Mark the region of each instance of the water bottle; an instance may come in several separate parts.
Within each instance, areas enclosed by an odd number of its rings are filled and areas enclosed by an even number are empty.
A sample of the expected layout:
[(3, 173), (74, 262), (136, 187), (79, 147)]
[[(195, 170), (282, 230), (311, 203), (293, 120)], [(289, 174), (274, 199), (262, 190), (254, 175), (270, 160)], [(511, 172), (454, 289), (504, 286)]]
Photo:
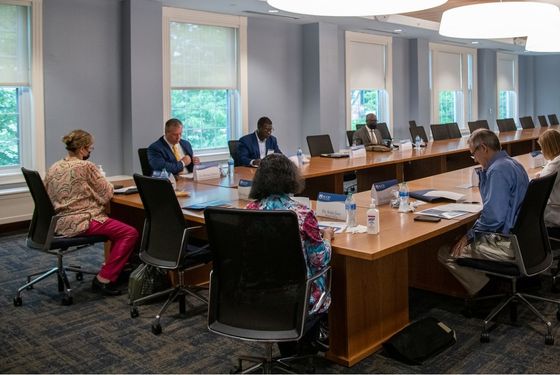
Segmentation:
[(416, 135), (415, 140), (415, 147), (418, 151), (421, 147), (421, 139), (419, 135)]
[(399, 192), (399, 212), (408, 212), (409, 210), (409, 191), (406, 182), (402, 182), (400, 185)]
[(303, 165), (303, 152), (300, 146), (297, 151), (298, 168), (299, 167), (300, 169)]
[(380, 228), (379, 215), (379, 211), (376, 207), (376, 200), (372, 198), (371, 203), (369, 208), (367, 211), (367, 233), (370, 234), (375, 234), (379, 233)]
[(235, 173), (234, 167), (235, 168), (234, 160), (233, 158), (229, 158), (228, 161), (228, 172), (230, 177), (233, 178)]
[(171, 183), (174, 190), (176, 187), (176, 181), (173, 175), (173, 174), (166, 172), (168, 171), (164, 168), (160, 173), (158, 177), (162, 179), (168, 179)]
[(98, 165), (98, 169), (100, 173), (103, 177), (106, 177), (106, 174), (102, 167), (102, 165)]
[(347, 228), (352, 228), (356, 226), (356, 204), (354, 200), (351, 192), (349, 192), (345, 201), (346, 219), (346, 224)]

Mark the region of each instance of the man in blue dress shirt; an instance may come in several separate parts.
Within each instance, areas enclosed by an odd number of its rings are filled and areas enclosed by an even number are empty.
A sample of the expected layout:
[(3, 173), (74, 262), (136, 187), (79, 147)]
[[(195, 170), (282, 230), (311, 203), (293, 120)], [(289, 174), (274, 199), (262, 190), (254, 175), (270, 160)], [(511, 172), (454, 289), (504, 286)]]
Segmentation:
[(492, 131), (485, 129), (479, 129), (472, 133), (468, 141), (469, 146), (472, 157), (483, 167), (479, 172), (479, 188), (483, 204), (481, 214), (473, 226), (451, 249), (444, 247), (439, 251), (439, 259), (463, 285), (471, 295), (476, 294), (489, 280), (485, 274), (470, 268), (457, 265), (454, 260), (458, 257), (466, 257), (504, 261), (514, 261), (514, 255), (509, 246), (509, 242), (498, 236), (483, 236), (477, 243), (476, 249), (472, 249), (470, 245), (473, 239), (473, 231), (481, 231), (508, 234), (515, 223), (520, 206), (524, 198), (529, 182), (528, 176), (522, 165), (502, 151), (498, 138)]
[(151, 167), (154, 171), (161, 171), (165, 168), (168, 172), (176, 175), (185, 171), (192, 172), (194, 165), (199, 163), (199, 158), (193, 156), (193, 152), (191, 144), (187, 141), (181, 138), (183, 127), (182, 121), (172, 118), (165, 123), (165, 134), (149, 146), (147, 152), (148, 160)]
[(244, 136), (240, 138), (238, 148), (239, 165), (258, 167), (261, 160), (270, 153), (281, 153), (276, 138), (272, 134), (273, 130), (272, 121), (267, 117), (261, 117), (257, 123), (257, 130), (253, 133)]

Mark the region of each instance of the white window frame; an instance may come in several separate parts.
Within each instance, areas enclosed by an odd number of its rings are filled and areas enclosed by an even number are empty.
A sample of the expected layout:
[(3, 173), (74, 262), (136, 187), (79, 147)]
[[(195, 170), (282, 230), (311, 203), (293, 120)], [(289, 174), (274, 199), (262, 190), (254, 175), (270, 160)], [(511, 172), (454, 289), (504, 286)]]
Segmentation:
[[(43, 175), (45, 174), (45, 140), (44, 117), (44, 93), (43, 70), (43, 49), (42, 26), (42, 0), (0, 0), (0, 4), (4, 4), (26, 6), (31, 6), (31, 76), (30, 113), (21, 113), (21, 136), (20, 143), (22, 146), (20, 150), (21, 164), (26, 167), (36, 170)], [(0, 171), (0, 186), (25, 182), (23, 176), (19, 167)]]
[(345, 60), (346, 70), (345, 74), (346, 118), (346, 129), (351, 130), (351, 93), (350, 76), (351, 72), (349, 70), (350, 64), (349, 62), (351, 58), (349, 53), (350, 49), (349, 47), (352, 42), (368, 43), (382, 45), (386, 47), (385, 76), (385, 89), (387, 92), (387, 98), (389, 102), (388, 107), (388, 125), (389, 129), (393, 134), (393, 85), (392, 62), (392, 38), (390, 37), (375, 35), (371, 34), (346, 31), (345, 34)]
[[(461, 129), (462, 133), (467, 134), (469, 133), (467, 125), (468, 121), (476, 120), (478, 115), (477, 75), (477, 49), (449, 45), (436, 43), (429, 43), (430, 55), (430, 74), (431, 106), (430, 119), (432, 124), (439, 123), (439, 96), (438, 98), (439, 89), (434, 81), (434, 74), (437, 70), (437, 59), (434, 58), (434, 52), (440, 52), (457, 53), (461, 54), (461, 65), (462, 69), (461, 73), (463, 100), (463, 115), (464, 123), (458, 124)], [(473, 118), (471, 119), (467, 118), (468, 88), (468, 54), (472, 55), (472, 96), (471, 111)]]
[[(239, 32), (239, 59), (238, 63), (239, 67), (238, 72), (240, 109), (239, 118), (240, 116), (241, 129), (234, 129), (235, 139), (248, 132), (248, 95), (247, 66), (247, 17), (235, 16), (168, 7), (163, 7), (162, 13), (163, 63), (163, 114), (162, 125), (171, 117), (171, 84), (170, 79), (171, 67), (169, 55), (170, 55), (170, 44), (169, 39), (170, 29), (169, 24), (173, 22), (200, 24), (211, 26), (217, 26), (237, 28)], [(227, 146), (224, 149), (216, 150), (197, 155), (204, 161), (222, 160), (230, 156)]]
[(507, 60), (512, 62), (514, 67), (514, 91), (516, 95), (515, 111), (512, 117), (515, 119), (519, 119), (519, 79), (518, 60), (518, 56), (516, 55), (498, 52), (496, 59), (496, 109), (496, 115), (498, 119), (499, 103), (499, 97), (500, 93), (498, 85), (499, 70), (499, 60)]

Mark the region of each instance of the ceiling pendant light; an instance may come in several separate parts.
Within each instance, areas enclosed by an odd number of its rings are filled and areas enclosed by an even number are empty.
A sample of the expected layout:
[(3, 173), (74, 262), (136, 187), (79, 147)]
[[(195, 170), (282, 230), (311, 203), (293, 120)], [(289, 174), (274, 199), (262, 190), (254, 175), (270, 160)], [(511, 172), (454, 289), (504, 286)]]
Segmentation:
[(523, 1), (506, 1), (500, 2), (482, 3), (458, 7), (445, 11), (442, 16), (439, 32), (441, 36), (469, 39), (494, 39), (527, 36), (541, 24), (560, 12), (557, 6), (547, 3)]
[(269, 5), (284, 11), (295, 13), (319, 16), (343, 16), (347, 17), (356, 16), (366, 16), (385, 15), (412, 12), (439, 6), (447, 2), (447, 0), (267, 0)]

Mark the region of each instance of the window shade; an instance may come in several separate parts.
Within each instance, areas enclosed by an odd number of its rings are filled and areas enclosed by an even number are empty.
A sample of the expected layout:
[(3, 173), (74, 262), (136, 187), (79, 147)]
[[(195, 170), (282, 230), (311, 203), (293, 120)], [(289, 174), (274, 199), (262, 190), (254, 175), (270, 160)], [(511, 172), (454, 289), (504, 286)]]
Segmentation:
[(514, 60), (510, 59), (498, 58), (497, 67), (497, 78), (498, 92), (503, 91), (515, 91), (515, 65)]
[(436, 61), (435, 62), (434, 81), (434, 85), (438, 91), (462, 91), (462, 79), (461, 58), (461, 54), (457, 53), (437, 51), (435, 54)]
[(185, 23), (170, 22), (170, 34), (171, 88), (214, 88), (233, 89), (237, 88), (237, 79), (238, 75), (237, 60), (238, 51), (237, 40), (237, 29), (229, 27), (210, 26)]
[(349, 64), (350, 82), (350, 90), (371, 89), (386, 89), (386, 71), (385, 64), (386, 46), (381, 44), (366, 43), (358, 42), (351, 42), (349, 46), (349, 61), (346, 62)]
[(30, 62), (30, 8), (27, 6), (0, 4), (0, 85), (9, 86), (30, 86), (31, 69)]

